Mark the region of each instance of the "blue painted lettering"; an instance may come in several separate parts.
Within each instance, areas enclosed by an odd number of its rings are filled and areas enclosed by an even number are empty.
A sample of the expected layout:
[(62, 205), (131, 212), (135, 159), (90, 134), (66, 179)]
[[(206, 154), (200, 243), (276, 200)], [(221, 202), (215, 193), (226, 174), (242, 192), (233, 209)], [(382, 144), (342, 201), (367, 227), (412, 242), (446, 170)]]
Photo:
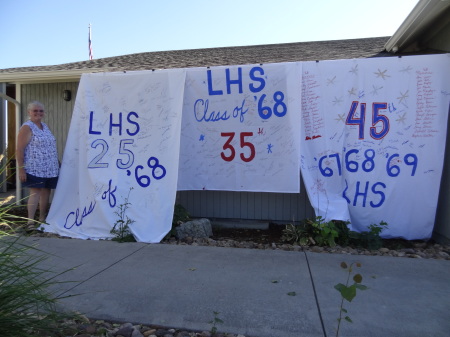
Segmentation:
[[(351, 199), (352, 197), (348, 195), (349, 191), (349, 186), (347, 180), (345, 180), (345, 187), (342, 196), (348, 203), (356, 207), (359, 203), (361, 207), (365, 207), (369, 196), (369, 192), (370, 182), (368, 181), (363, 184), (363, 183), (357, 180), (353, 200), (353, 203)], [(386, 198), (385, 194), (383, 190), (386, 189), (386, 185), (381, 182), (376, 182), (371, 186), (370, 190), (375, 197), (375, 195), (379, 198), (379, 202), (371, 201), (370, 200), (369, 205), (373, 208), (377, 208), (383, 205)]]
[(208, 99), (205, 101), (201, 99), (199, 99), (195, 102), (194, 107), (194, 114), (197, 121), (200, 122), (204, 121), (207, 122), (213, 122), (221, 120), (228, 120), (230, 117), (227, 111), (221, 112), (220, 111), (216, 112), (212, 111), (213, 112), (208, 112), (209, 101)]
[(116, 185), (114, 189), (111, 188), (112, 179), (110, 179), (108, 188), (102, 195), (102, 199), (104, 200), (108, 197), (109, 204), (111, 208), (115, 207), (116, 203), (116, 198), (114, 193), (116, 192), (117, 188), (117, 186)]
[(240, 122), (243, 123), (244, 121), (244, 115), (247, 113), (248, 109), (248, 108), (244, 110), (245, 100), (246, 99), (244, 99), (241, 106), (239, 108), (238, 106), (234, 108), (233, 113), (233, 117), (236, 118), (238, 116), (240, 116)]
[(208, 90), (208, 94), (211, 95), (223, 95), (223, 91), (221, 90), (214, 90), (213, 87), (212, 73), (211, 70), (207, 70), (207, 74)]
[(94, 111), (90, 111), (89, 124), (89, 134), (101, 134), (101, 132), (100, 131), (96, 131), (92, 130), (93, 119)]
[(261, 84), (260, 85), (256, 87), (253, 83), (250, 83), (249, 88), (251, 91), (251, 92), (255, 93), (259, 92), (264, 89), (265, 85), (265, 81), (263, 77), (257, 77), (255, 73), (259, 71), (260, 75), (264, 75), (264, 70), (260, 67), (253, 67), (250, 71), (249, 75), (250, 79), (256, 82), (258, 82)]
[[(238, 93), (243, 93), (244, 82), (244, 78), (241, 67), (237, 67), (237, 74), (232, 74), (231, 71), (235, 69), (225, 68), (225, 77), (226, 93), (231, 95), (232, 91), (232, 85), (237, 86)], [(254, 67), (249, 70), (248, 77), (250, 79), (250, 83), (248, 83), (249, 90), (254, 93), (260, 92), (265, 88), (266, 82), (263, 76), (264, 72), (263, 68), (258, 66), (259, 67)], [(207, 74), (208, 93), (210, 96), (219, 95), (224, 95), (224, 90), (222, 89), (214, 88), (214, 81), (213, 77), (212, 70), (208, 69)]]
[(135, 125), (135, 131), (133, 132), (129, 131), (131, 130), (129, 129), (126, 130), (128, 135), (130, 136), (134, 136), (135, 135), (140, 131), (140, 127), (138, 123), (135, 121), (131, 120), (131, 117), (134, 116), (135, 118), (139, 118), (138, 114), (135, 112), (132, 111), (128, 113), (127, 117), (127, 121), (131, 124)]
[(235, 118), (239, 118), (241, 123), (244, 122), (245, 115), (248, 111), (248, 107), (247, 109), (244, 108), (246, 102), (244, 98), (240, 106), (236, 106), (233, 110), (232, 114), (230, 115), (227, 110), (223, 111), (224, 112), (218, 111), (209, 111), (209, 100), (198, 99), (194, 104), (194, 113), (195, 117), (198, 122), (210, 122), (225, 121), (231, 118), (231, 117)]
[(371, 207), (375, 208), (379, 207), (384, 203), (385, 199), (385, 195), (383, 192), (376, 189), (377, 186), (381, 186), (384, 190), (386, 187), (386, 185), (385, 184), (381, 182), (378, 182), (374, 184), (371, 189), (374, 194), (379, 194), (380, 198), (380, 200), (377, 205), (371, 201), (370, 203)]
[(365, 207), (366, 205), (366, 200), (368, 191), (369, 183), (370, 182), (366, 182), (364, 192), (360, 192), (359, 187), (360, 189), (360, 183), (361, 182), (357, 181), (356, 186), (356, 190), (354, 199), (353, 204), (353, 206), (356, 206), (358, 197), (361, 196), (363, 197), (362, 207)]
[(351, 202), (351, 200), (347, 197), (346, 192), (347, 192), (349, 188), (347, 180), (345, 178), (345, 184), (346, 186), (344, 190), (342, 195), (343, 197), (347, 202), (349, 205)]
[(85, 206), (80, 216), (80, 208), (77, 208), (74, 212), (70, 212), (66, 218), (65, 225), (64, 223), (64, 228), (69, 229), (76, 225), (77, 226), (81, 226), (83, 223), (83, 219), (94, 211), (96, 203), (95, 201), (91, 202), (88, 209)]
[(120, 111), (119, 116), (119, 122), (117, 123), (113, 123), (113, 114), (110, 114), (110, 121), (109, 134), (111, 137), (112, 133), (112, 128), (114, 127), (118, 127), (119, 129), (119, 135), (123, 134), (122, 133), (122, 114)]
[(242, 68), (238, 67), (238, 78), (234, 80), (231, 79), (230, 70), (228, 67), (226, 70), (226, 80), (227, 90), (227, 94), (231, 94), (231, 85), (233, 84), (238, 85), (240, 95), (243, 92), (242, 87)]

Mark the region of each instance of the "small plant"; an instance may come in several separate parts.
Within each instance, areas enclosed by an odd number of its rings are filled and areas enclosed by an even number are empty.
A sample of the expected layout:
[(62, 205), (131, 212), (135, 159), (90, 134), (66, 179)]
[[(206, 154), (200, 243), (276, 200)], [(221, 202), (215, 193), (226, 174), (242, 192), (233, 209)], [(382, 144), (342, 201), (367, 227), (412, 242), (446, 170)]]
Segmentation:
[(214, 319), (209, 322), (212, 326), (210, 330), (210, 332), (212, 336), (216, 336), (217, 332), (217, 324), (223, 324), (223, 320), (222, 320), (217, 316), (221, 313), (214, 311), (213, 310), (214, 318)]
[(377, 250), (383, 246), (383, 241), (380, 235), (384, 229), (388, 228), (388, 224), (382, 220), (379, 224), (372, 224), (368, 226), (369, 231), (364, 231), (360, 233), (354, 232), (350, 232), (350, 238), (354, 241), (356, 245), (361, 246), (370, 250)]
[(312, 227), (313, 238), (317, 245), (322, 246), (327, 246), (333, 247), (336, 245), (335, 240), (338, 236), (338, 232), (333, 222), (331, 221), (325, 222), (320, 215), (313, 220), (308, 220), (305, 222)]
[(348, 226), (348, 224), (351, 222), (347, 221), (335, 220), (333, 221), (338, 234), (338, 238), (337, 236), (336, 243), (339, 245), (344, 247), (349, 245), (350, 241), (350, 230)]
[(285, 228), (282, 232), (283, 233), (281, 239), (288, 242), (298, 243), (301, 245), (307, 245), (308, 241), (308, 237), (305, 235), (307, 234), (304, 228), (304, 227), (296, 225), (291, 224), (287, 224)]
[(354, 265), (355, 267), (360, 268), (362, 263), (356, 262), (352, 263), (349, 267), (344, 261), (340, 265), (343, 269), (347, 270), (348, 274), (346, 284), (338, 283), (334, 287), (341, 295), (340, 314), (339, 312), (338, 324), (336, 333), (336, 337), (339, 335), (340, 323), (341, 323), (343, 314), (345, 314), (344, 319), (352, 324), (352, 321), (348, 315), (347, 316), (348, 311), (344, 307), (344, 300), (350, 302), (354, 299), (356, 295), (357, 289), (362, 290), (366, 290), (369, 288), (362, 284), (362, 276), (358, 273), (353, 275), (353, 284), (349, 285), (351, 275), (352, 275)]
[(178, 204), (176, 204), (174, 208), (174, 211), (172, 225), (178, 225), (185, 222), (190, 220), (190, 215), (186, 209), (182, 205)]
[(111, 240), (121, 242), (126, 242), (135, 241), (135, 240), (131, 232), (129, 226), (136, 221), (131, 219), (126, 215), (126, 213), (131, 204), (128, 200), (132, 189), (131, 187), (128, 196), (124, 199), (124, 203), (117, 206), (118, 211), (114, 212), (118, 217), (113, 227), (110, 231), (111, 235), (112, 234), (116, 236)]
[(341, 233), (346, 236), (348, 232), (344, 231), (343, 225), (348, 231), (347, 222), (339, 222), (339, 227), (336, 226), (334, 221), (325, 222), (321, 216), (319, 216), (313, 219), (306, 219), (302, 225), (296, 225), (288, 224), (283, 231), (282, 240), (289, 242), (296, 243), (304, 246), (313, 245), (334, 247)]
[(171, 230), (168, 232), (164, 239), (168, 239), (176, 234), (176, 230), (175, 228), (185, 222), (189, 221), (190, 219), (190, 215), (186, 209), (182, 205), (178, 204), (177, 203), (174, 207), (174, 211)]

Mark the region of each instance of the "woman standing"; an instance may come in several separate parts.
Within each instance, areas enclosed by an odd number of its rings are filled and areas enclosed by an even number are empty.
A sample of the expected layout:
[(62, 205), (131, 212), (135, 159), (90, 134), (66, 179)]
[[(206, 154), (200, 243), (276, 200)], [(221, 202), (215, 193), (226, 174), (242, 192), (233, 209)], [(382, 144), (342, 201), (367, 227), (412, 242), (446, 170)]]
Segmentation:
[(59, 169), (59, 164), (55, 138), (49, 128), (42, 120), (45, 114), (44, 105), (36, 100), (28, 104), (27, 111), (30, 119), (24, 123), (19, 130), (16, 151), (16, 156), (19, 178), (23, 186), (30, 188), (30, 192), (27, 207), (29, 221), (28, 225), (34, 225), (34, 218), (39, 203), (39, 222), (44, 222), (47, 214), (51, 189), (55, 189), (57, 184)]

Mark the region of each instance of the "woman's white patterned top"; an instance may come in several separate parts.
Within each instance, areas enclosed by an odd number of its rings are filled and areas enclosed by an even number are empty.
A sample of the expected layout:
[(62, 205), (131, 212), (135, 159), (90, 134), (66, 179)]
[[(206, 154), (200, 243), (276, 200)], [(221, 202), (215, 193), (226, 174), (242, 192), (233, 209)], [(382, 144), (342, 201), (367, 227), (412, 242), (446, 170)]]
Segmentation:
[(46, 124), (42, 123), (43, 127), (42, 131), (36, 124), (29, 120), (23, 124), (28, 125), (33, 133), (30, 141), (26, 147), (24, 153), (24, 163), (26, 172), (34, 176), (46, 178), (57, 177), (59, 173), (59, 166), (56, 142), (55, 138)]

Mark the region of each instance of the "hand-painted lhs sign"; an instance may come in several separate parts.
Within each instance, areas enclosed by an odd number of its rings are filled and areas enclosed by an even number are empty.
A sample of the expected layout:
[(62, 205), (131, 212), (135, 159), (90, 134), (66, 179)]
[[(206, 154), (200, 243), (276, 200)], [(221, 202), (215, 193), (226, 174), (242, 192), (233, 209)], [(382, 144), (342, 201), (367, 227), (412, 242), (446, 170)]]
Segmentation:
[[(298, 193), (300, 167), (310, 200), (317, 214), (327, 219), (351, 220), (352, 230), (363, 231), (371, 224), (388, 223), (390, 228), (383, 233), (384, 237), (402, 237), (408, 239), (426, 239), (432, 233), (442, 171), (450, 97), (450, 55), (420, 56), (236, 66), (122, 73), (86, 74), (81, 79), (63, 160), (59, 182), (48, 218), (48, 230), (71, 237), (96, 239), (112, 237), (110, 230), (118, 221), (131, 219), (130, 229), (138, 241), (159, 242), (171, 228), (176, 190), (211, 190)], [(119, 215), (125, 205), (127, 213)]]
[(311, 62), (303, 63), (302, 76), (301, 167), (310, 200), (317, 214), (327, 219), (350, 220), (354, 230), (363, 231), (371, 224), (379, 224), (382, 220), (388, 223), (389, 229), (382, 233), (387, 237), (403, 237), (407, 239), (418, 239), (429, 238), (432, 233), (442, 171), (450, 95), (450, 78), (442, 74), (450, 74), (450, 59), (448, 55), (423, 56)]
[(182, 103), (185, 77), (185, 69), (165, 71), (146, 71), (123, 73), (83, 74), (80, 83), (62, 164), (61, 174), (47, 221), (50, 225), (48, 230), (75, 238), (92, 238), (96, 239), (112, 237), (110, 231), (118, 221), (130, 219), (130, 229), (137, 240), (144, 242), (159, 242), (171, 228), (177, 183)]
[(252, 65), (191, 69), (187, 69), (183, 110), (179, 179), (178, 190), (209, 190), (299, 193), (299, 133), (301, 101), (301, 63), (283, 63), (281, 64)]

